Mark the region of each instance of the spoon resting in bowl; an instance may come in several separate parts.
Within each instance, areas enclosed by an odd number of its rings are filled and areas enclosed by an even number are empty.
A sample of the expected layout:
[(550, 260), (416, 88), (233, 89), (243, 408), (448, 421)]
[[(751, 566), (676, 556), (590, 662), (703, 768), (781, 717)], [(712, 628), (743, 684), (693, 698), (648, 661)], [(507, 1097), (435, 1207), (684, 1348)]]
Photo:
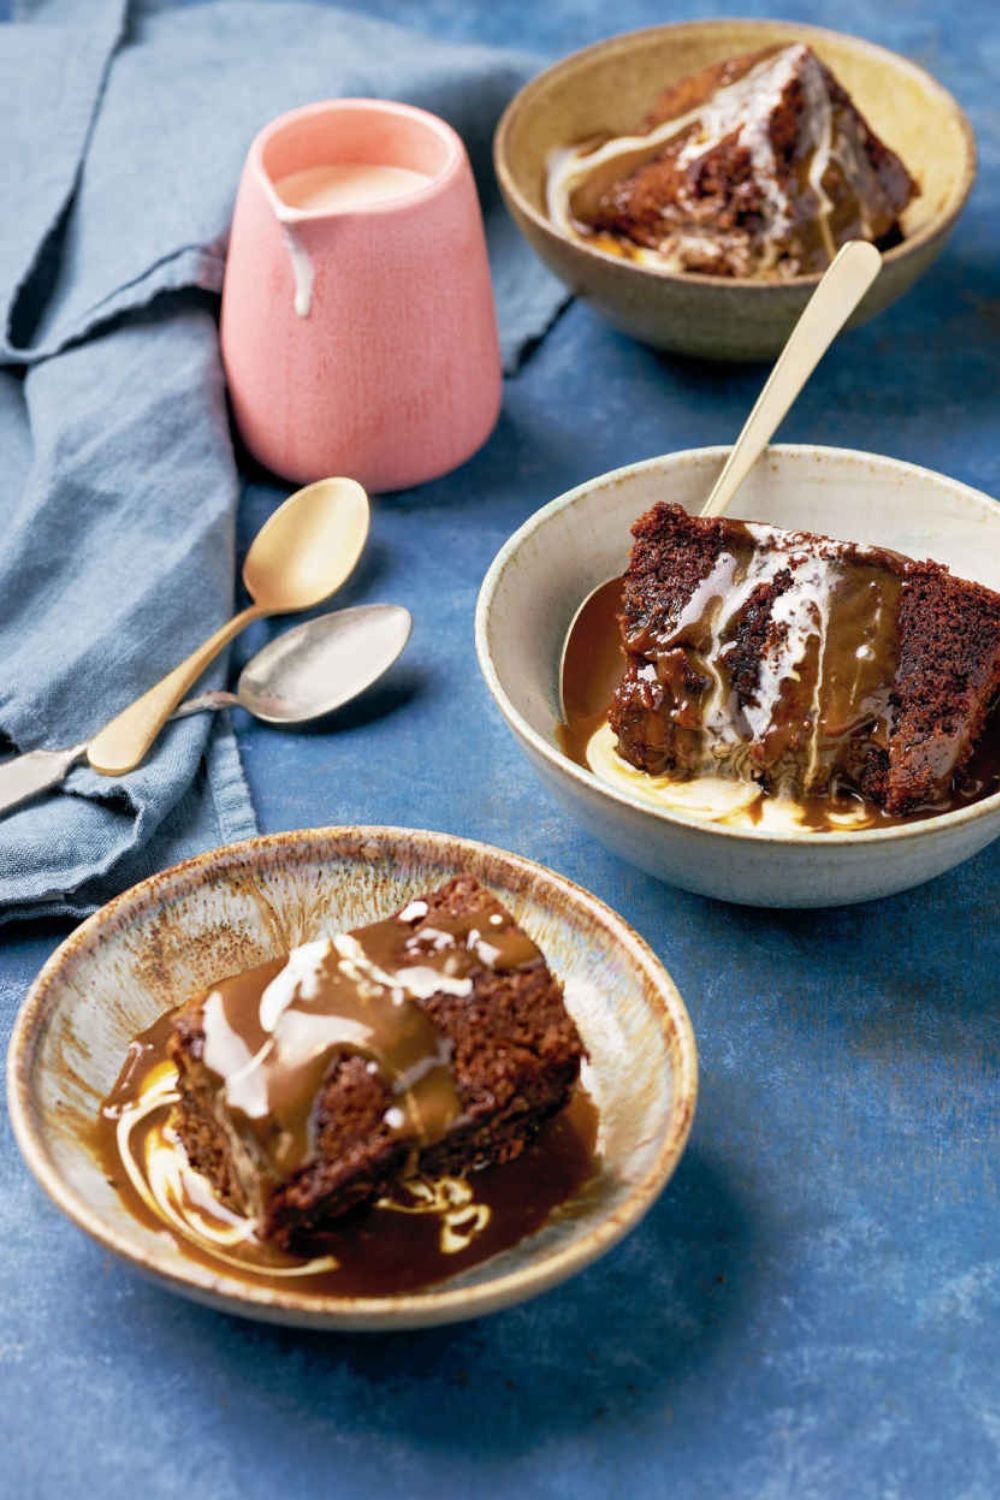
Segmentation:
[[(792, 332), (699, 514), (704, 517), (723, 514), (825, 353), (879, 274), (882, 255), (867, 241), (850, 241), (842, 247), (823, 277)], [(587, 594), (572, 618), (561, 651), (558, 680), (561, 719), (566, 720), (565, 682), (567, 654), (575, 627), (596, 596), (615, 580), (605, 580)]]

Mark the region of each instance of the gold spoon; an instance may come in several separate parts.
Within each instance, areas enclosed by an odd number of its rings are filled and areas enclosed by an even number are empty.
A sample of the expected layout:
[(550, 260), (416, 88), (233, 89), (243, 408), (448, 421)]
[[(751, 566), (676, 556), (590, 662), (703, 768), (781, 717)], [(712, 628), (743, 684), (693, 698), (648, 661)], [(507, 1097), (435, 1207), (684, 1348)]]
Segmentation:
[[(699, 514), (704, 517), (723, 514), (824, 354), (877, 277), (881, 267), (881, 253), (869, 241), (847, 241), (829, 266), (796, 324), (733, 447), (724, 466)], [(595, 596), (613, 580), (605, 580), (589, 593), (574, 614), (564, 639), (558, 677), (561, 718), (565, 721), (564, 675), (569, 644), (579, 619)]]
[[(295, 725), (325, 716), (355, 699), (383, 675), (393, 664), (408, 642), (412, 623), (408, 610), (396, 605), (373, 604), (332, 612), (299, 624), (269, 642), (242, 669), (236, 691), (211, 690), (181, 703), (171, 716), (172, 721), (197, 713), (236, 706), (268, 724)], [(87, 741), (66, 749), (37, 749), (0, 761), (0, 817), (65, 780), (71, 769), (87, 758)]]
[(879, 274), (882, 255), (871, 242), (856, 240), (846, 242), (830, 265), (799, 318), (700, 513), (701, 517), (722, 515), (810, 377), (818, 363)]
[(226, 645), (253, 621), (271, 615), (296, 612), (314, 607), (335, 592), (350, 575), (365, 545), (371, 513), (366, 492), (358, 483), (345, 477), (318, 481), (294, 493), (276, 510), (257, 535), (245, 559), (242, 579), (254, 603), (219, 629), (175, 669), (104, 727), (87, 745), (87, 760), (96, 771), (109, 776), (123, 775), (138, 766), (182, 698)]

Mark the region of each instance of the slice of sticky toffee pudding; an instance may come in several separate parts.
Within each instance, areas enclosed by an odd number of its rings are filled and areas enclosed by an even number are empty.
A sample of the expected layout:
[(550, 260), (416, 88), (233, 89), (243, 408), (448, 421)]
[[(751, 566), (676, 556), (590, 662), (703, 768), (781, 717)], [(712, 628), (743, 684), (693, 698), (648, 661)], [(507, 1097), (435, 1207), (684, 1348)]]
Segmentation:
[(807, 45), (777, 46), (707, 67), (665, 91), (637, 133), (557, 154), (550, 168), (548, 191), (551, 216), (565, 228), (593, 237), (600, 246), (660, 263), (667, 269), (731, 277), (783, 278), (822, 271), (845, 241), (862, 237), (885, 249), (901, 238), (900, 215), (919, 190), (899, 157), (878, 138), (837, 79)]
[(889, 550), (729, 519), (692, 517), (679, 506), (660, 502), (633, 525), (634, 544), (624, 582), (620, 626), (627, 667), (608, 714), (620, 757), (641, 771), (685, 780), (708, 774), (755, 781), (771, 794), (797, 799), (855, 794), (895, 815), (946, 807), (955, 778), (972, 756), (1000, 687), (1000, 594), (954, 576), (934, 561), (916, 562)]
[(259, 1237), (295, 1252), (352, 1209), (371, 1202), (412, 1172), (457, 1173), (515, 1158), (543, 1123), (566, 1105), (579, 1074), (583, 1045), (543, 955), (495, 898), (470, 877), (459, 877), (409, 905), (395, 916), (298, 949), (197, 995), (177, 1011), (169, 1051), (179, 1071), (177, 1132), (191, 1162), (229, 1206), (256, 1219)]

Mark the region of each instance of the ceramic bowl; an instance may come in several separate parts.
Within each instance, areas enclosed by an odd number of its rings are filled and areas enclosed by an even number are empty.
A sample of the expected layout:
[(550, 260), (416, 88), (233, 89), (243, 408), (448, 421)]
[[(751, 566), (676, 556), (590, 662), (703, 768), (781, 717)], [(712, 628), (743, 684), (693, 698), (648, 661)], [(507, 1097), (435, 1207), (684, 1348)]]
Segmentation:
[[(542, 508), (513, 535), (495, 559), (481, 588), (476, 617), (477, 652), (487, 684), (526, 755), (570, 813), (611, 849), (646, 871), (681, 887), (742, 904), (772, 907), (828, 907), (890, 895), (937, 876), (974, 854), (1000, 834), (1000, 793), (957, 811), (887, 829), (817, 835), (727, 829), (638, 802), (608, 786), (562, 754), (557, 744), (559, 658), (566, 632), (579, 604), (595, 585), (625, 570), (633, 519), (664, 497), (698, 511), (729, 451), (719, 446), (682, 452), (624, 467), (583, 484)], [(769, 450), (742, 486), (729, 514), (873, 544), (944, 562), (956, 573), (1000, 590), (1000, 506), (977, 491), (925, 469), (876, 455), (814, 446), (779, 446)]]
[(551, 152), (599, 133), (629, 134), (665, 87), (711, 63), (777, 43), (804, 40), (834, 70), (876, 132), (902, 157), (922, 192), (903, 214), (904, 242), (885, 254), (883, 272), (854, 318), (860, 323), (893, 302), (924, 272), (942, 248), (974, 182), (976, 162), (973, 131), (955, 99), (923, 70), (900, 56), (858, 38), (796, 23), (722, 19), (660, 26), (611, 38), (569, 56), (528, 83), (511, 102), (496, 131), (494, 156), (499, 183), (514, 219), (542, 259), (574, 292), (591, 302), (616, 328), (657, 347), (690, 355), (727, 360), (768, 359), (779, 352), (819, 278), (807, 275), (781, 284), (670, 272), (631, 262), (581, 243), (553, 226), (544, 207), (545, 166)]
[[(332, 1329), (397, 1329), (449, 1322), (489, 1313), (542, 1292), (590, 1263), (634, 1227), (666, 1184), (684, 1148), (697, 1096), (696, 1049), (685, 1007), (667, 972), (640, 938), (609, 908), (561, 876), (510, 853), (440, 834), (381, 828), (341, 828), (280, 834), (211, 852), (139, 884), (91, 917), (57, 950), (34, 983), (18, 1018), (10, 1046), (8, 1092), (13, 1129), (27, 1162), (54, 1202), (91, 1236), (169, 1288), (224, 1310), (270, 1321)], [(425, 1292), (395, 1297), (332, 1297), (288, 1287), (254, 1286), (188, 1259), (168, 1233), (154, 1233), (130, 1214), (106, 1180), (89, 1144), (95, 1111), (113, 1083), (132, 1037), (194, 990), (316, 935), (362, 923), (395, 910), (419, 893), (460, 872), (472, 873), (493, 890), (539, 943), (566, 987), (566, 999), (590, 1054), (584, 1080), (599, 1109), (600, 1180), (574, 1215), (552, 1222), (519, 1245)]]

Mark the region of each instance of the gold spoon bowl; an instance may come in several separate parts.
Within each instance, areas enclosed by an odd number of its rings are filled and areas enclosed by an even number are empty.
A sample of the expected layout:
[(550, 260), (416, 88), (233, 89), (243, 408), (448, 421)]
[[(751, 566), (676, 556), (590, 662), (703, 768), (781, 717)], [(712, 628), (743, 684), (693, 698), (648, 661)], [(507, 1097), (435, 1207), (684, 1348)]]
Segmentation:
[(170, 716), (208, 666), (237, 634), (259, 618), (311, 609), (333, 594), (350, 576), (363, 550), (370, 526), (370, 507), (366, 492), (358, 482), (344, 477), (320, 480), (294, 493), (278, 508), (261, 529), (247, 553), (242, 579), (254, 603), (220, 628), (168, 675), (123, 711), (90, 740), (86, 756), (93, 769), (108, 776), (121, 776), (139, 765)]

